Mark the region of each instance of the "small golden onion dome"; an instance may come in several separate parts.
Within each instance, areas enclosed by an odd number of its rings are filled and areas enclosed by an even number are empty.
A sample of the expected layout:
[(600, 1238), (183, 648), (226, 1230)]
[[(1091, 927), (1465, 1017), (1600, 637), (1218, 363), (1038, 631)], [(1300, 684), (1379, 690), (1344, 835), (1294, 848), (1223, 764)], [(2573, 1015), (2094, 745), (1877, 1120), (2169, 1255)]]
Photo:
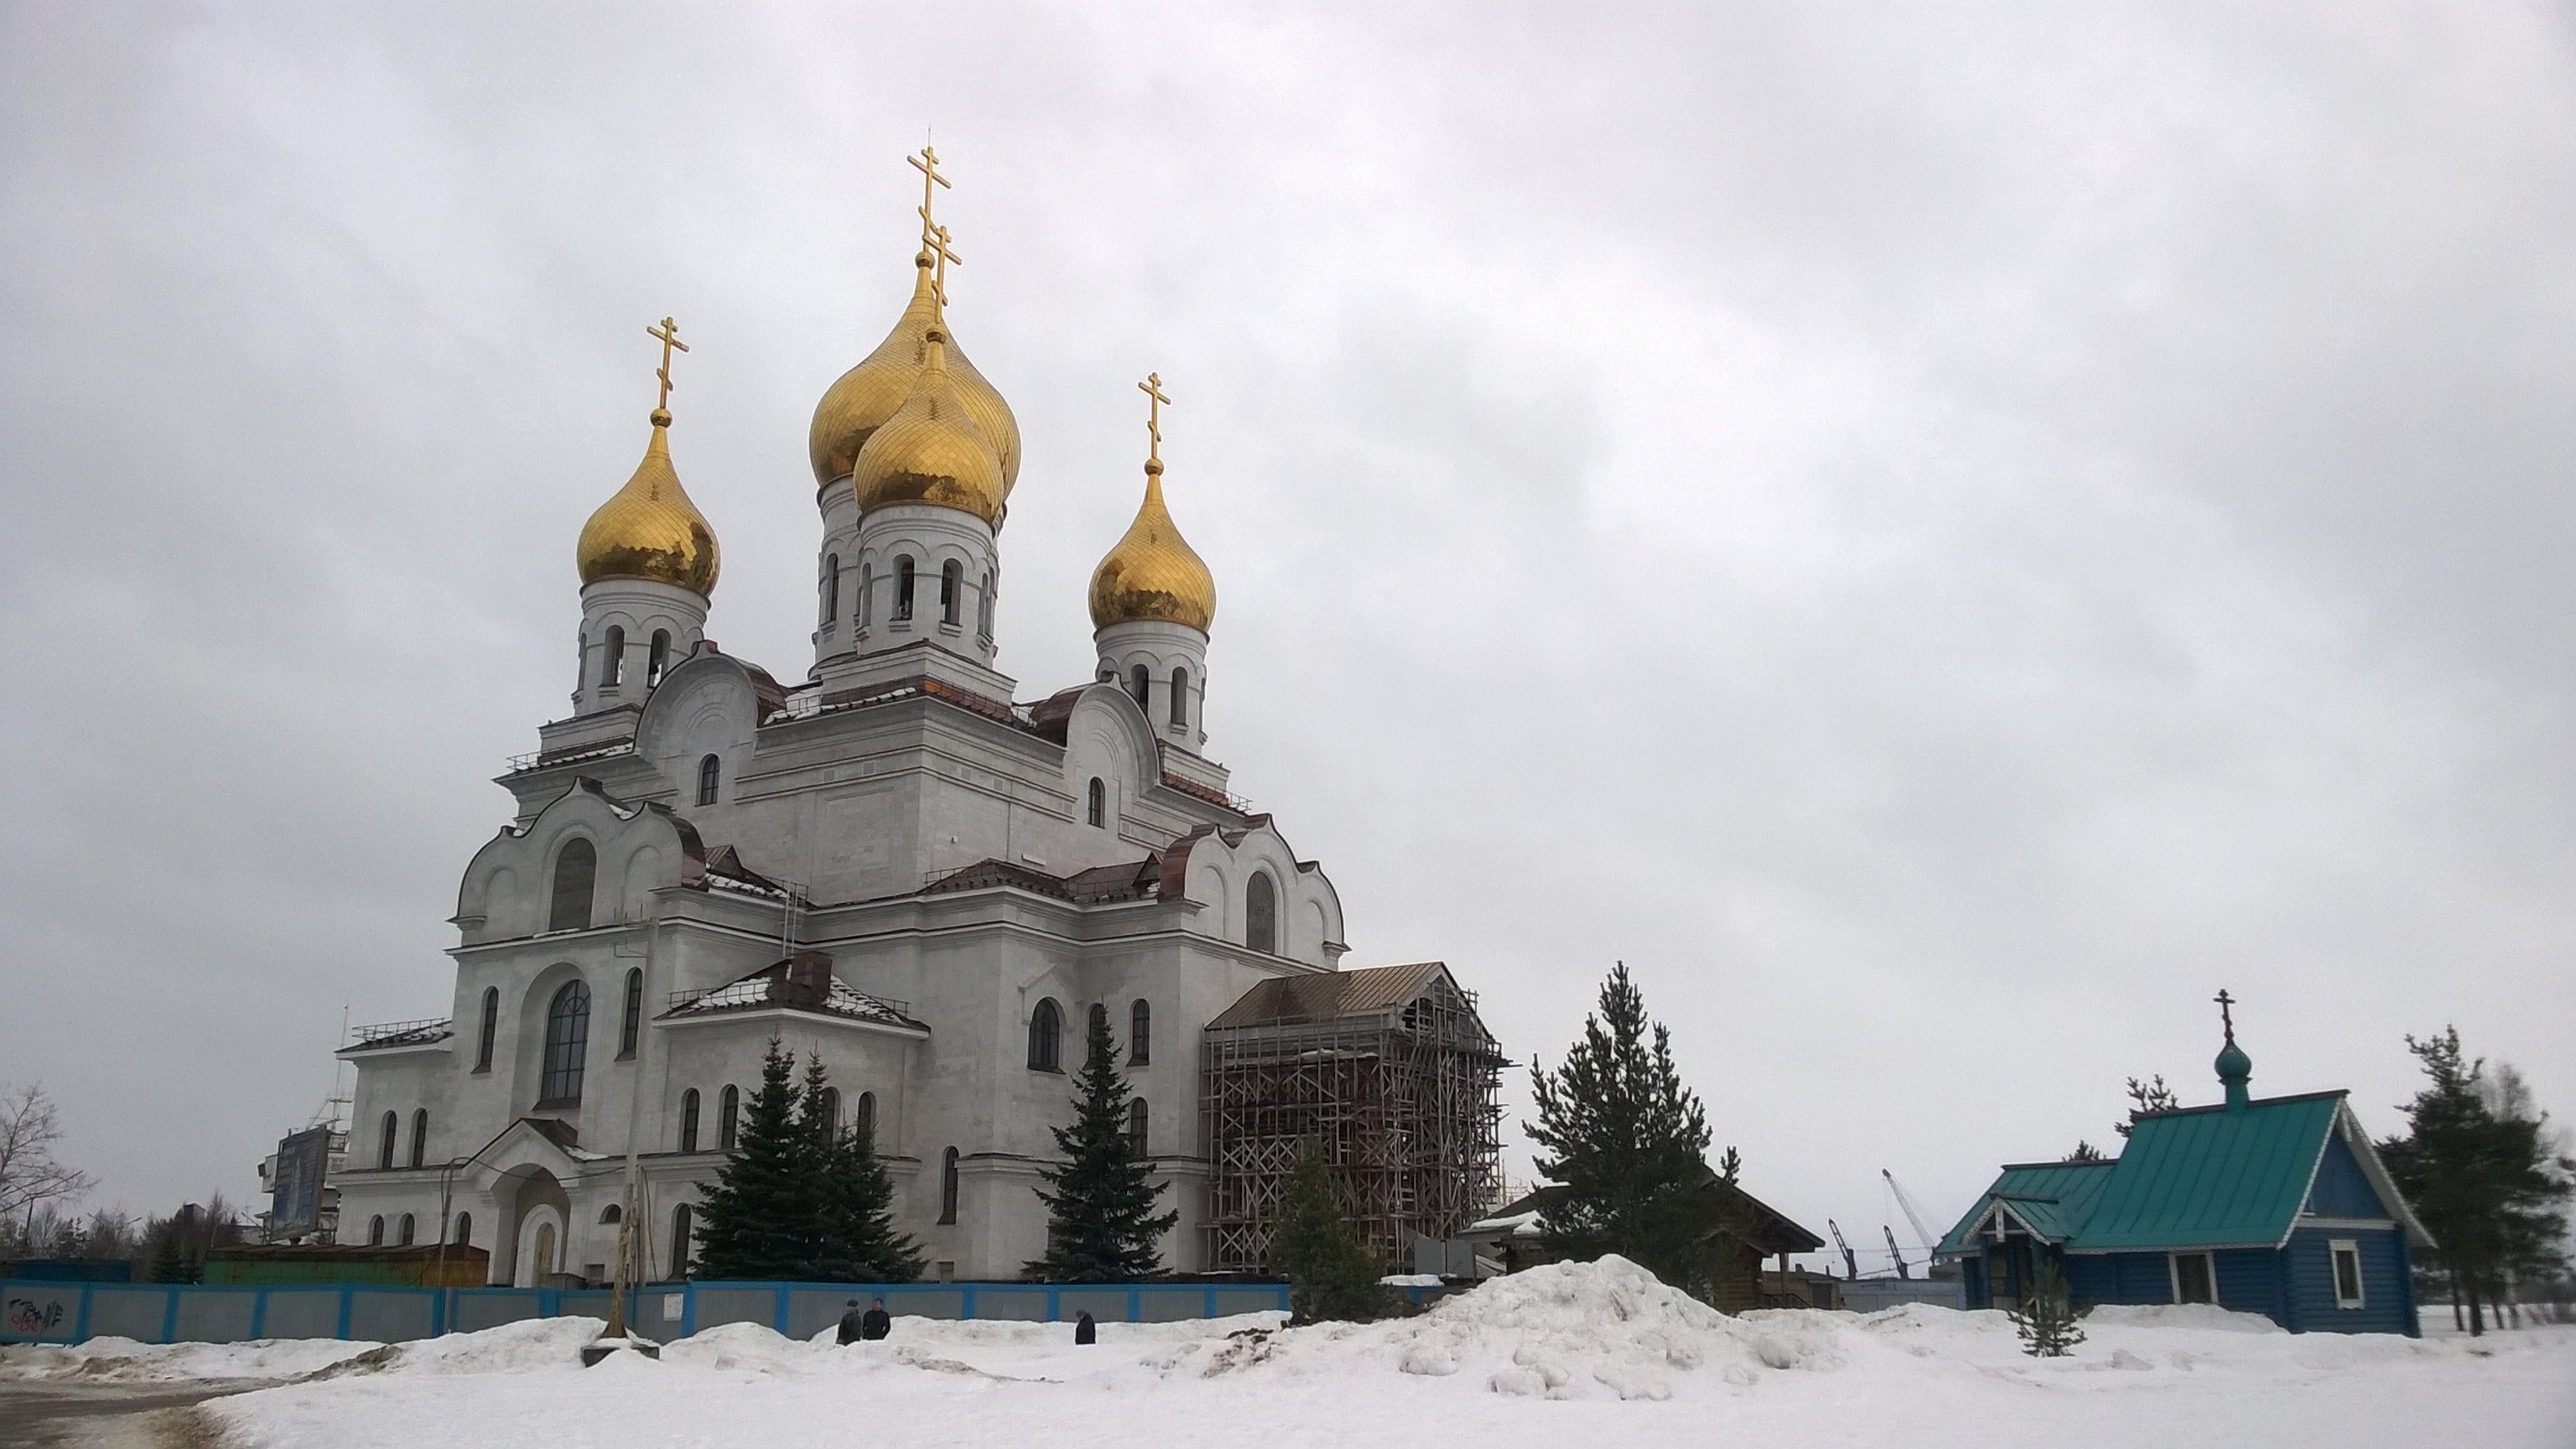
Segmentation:
[(862, 514), (890, 504), (914, 502), (946, 507), (973, 514), (998, 530), (1007, 489), (999, 460), (945, 366), (945, 332), (934, 326), (925, 333), (925, 362), (904, 404), (871, 433), (859, 452), (853, 472), (856, 501)]
[[(926, 334), (936, 326), (946, 332), (932, 275), (933, 258), (926, 251), (916, 256), (917, 276), (914, 297), (888, 336), (871, 354), (839, 378), (818, 403), (809, 432), (809, 455), (820, 488), (854, 472), (858, 456), (870, 436), (905, 404), (926, 362)], [(1008, 404), (958, 349), (950, 335), (945, 358), (949, 376), (966, 412), (998, 456), (1004, 498), (1015, 484), (1021, 456), (1020, 432)]]
[(666, 438), (671, 414), (657, 408), (652, 415), (653, 431), (644, 458), (627, 483), (589, 518), (579, 537), (576, 562), (584, 586), (606, 579), (642, 579), (674, 585), (710, 597), (719, 572), (719, 545), (708, 522), (686, 495), (670, 459)]
[(1160, 482), (1163, 467), (1158, 459), (1146, 463), (1147, 482), (1143, 502), (1131, 527), (1094, 570), (1088, 604), (1096, 629), (1139, 620), (1155, 620), (1185, 625), (1206, 634), (1216, 611), (1216, 590), (1210, 569), (1181, 536), (1166, 507)]

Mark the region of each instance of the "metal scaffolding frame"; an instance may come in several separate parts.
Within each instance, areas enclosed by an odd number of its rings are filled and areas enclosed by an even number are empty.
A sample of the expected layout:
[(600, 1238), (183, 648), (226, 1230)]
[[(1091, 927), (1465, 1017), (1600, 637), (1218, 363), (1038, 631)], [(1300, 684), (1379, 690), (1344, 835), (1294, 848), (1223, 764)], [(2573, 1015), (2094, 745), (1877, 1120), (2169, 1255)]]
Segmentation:
[(1311, 982), (1265, 984), (1203, 1032), (1201, 1081), (1211, 1164), (1208, 1267), (1213, 1271), (1262, 1270), (1285, 1183), (1303, 1140), (1319, 1140), (1348, 1192), (1350, 1215), (1364, 1246), (1391, 1271), (1410, 1271), (1415, 1237), (1450, 1238), (1495, 1208), (1501, 1192), (1498, 1086), (1505, 1060), (1477, 1015), (1475, 1000), (1438, 963), (1337, 973), (1321, 991)]

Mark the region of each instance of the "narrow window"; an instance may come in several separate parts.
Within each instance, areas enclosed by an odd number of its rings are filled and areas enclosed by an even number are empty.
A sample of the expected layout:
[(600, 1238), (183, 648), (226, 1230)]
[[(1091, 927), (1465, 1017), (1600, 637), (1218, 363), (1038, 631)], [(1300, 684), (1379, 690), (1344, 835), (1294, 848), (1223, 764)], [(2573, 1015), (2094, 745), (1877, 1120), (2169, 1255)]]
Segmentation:
[(417, 1169), (424, 1166), (428, 1125), (428, 1114), (425, 1109), (416, 1109), (413, 1115), (411, 1149), (409, 1157), (409, 1167)]
[(940, 601), (943, 623), (952, 627), (960, 624), (962, 601), (962, 566), (957, 560), (951, 560), (942, 565), (940, 584)]
[(857, 1103), (854, 1131), (861, 1143), (873, 1152), (877, 1121), (877, 1102), (872, 1092), (862, 1092)]
[(941, 1207), (938, 1221), (942, 1224), (953, 1224), (957, 1222), (959, 1195), (959, 1150), (953, 1146), (946, 1149), (943, 1158), (941, 1185)]
[(698, 1089), (690, 1088), (682, 1096), (678, 1149), (681, 1153), (695, 1153), (698, 1149), (701, 1106), (701, 1097)]
[(398, 1120), (396, 1112), (388, 1111), (383, 1114), (381, 1121), (379, 1151), (379, 1170), (391, 1170), (395, 1165), (396, 1141), (398, 1129)]
[(1107, 824), (1106, 791), (1104, 781), (1095, 776), (1089, 782), (1087, 790), (1087, 823), (1094, 828), (1103, 827)]
[(1129, 1058), (1130, 1065), (1145, 1065), (1150, 1063), (1151, 1027), (1151, 1008), (1147, 1001), (1140, 998), (1131, 1003), (1130, 1026), (1131, 1043)]
[(1060, 1007), (1050, 998), (1040, 1002), (1031, 1016), (1028, 1043), (1028, 1067), (1033, 1070), (1060, 1071), (1060, 1042), (1062, 1027)]
[(457, 1245), (471, 1245), (472, 1218), (470, 1212), (460, 1212), (456, 1219), (452, 1240)]
[(720, 756), (709, 754), (700, 759), (698, 771), (697, 802), (699, 806), (713, 806), (718, 802), (721, 768)]
[(1170, 724), (1176, 728), (1189, 726), (1189, 673), (1186, 668), (1175, 668), (1172, 679), (1170, 710)]
[(693, 1206), (684, 1203), (677, 1206), (672, 1213), (672, 1237), (670, 1258), (673, 1276), (685, 1278), (693, 1256)]
[(891, 618), (898, 622), (909, 622), (913, 616), (913, 598), (916, 569), (914, 560), (908, 556), (899, 556), (896, 562), (896, 596)]
[(872, 614), (872, 596), (873, 574), (872, 565), (863, 562), (859, 575), (856, 626), (864, 630), (870, 622)]
[(587, 929), (591, 924), (597, 858), (595, 848), (587, 839), (575, 837), (560, 847), (556, 858), (548, 930), (555, 931)]
[(605, 687), (612, 687), (621, 683), (625, 634), (622, 626), (611, 626), (606, 632), (598, 682)]
[(828, 1087), (823, 1089), (821, 1106), (823, 1123), (829, 1135), (837, 1140), (840, 1133), (841, 1115), (841, 1098), (838, 1088)]
[(978, 623), (980, 636), (986, 639), (991, 638), (993, 631), (994, 583), (992, 575), (988, 572), (983, 576), (978, 601)]
[(1134, 666), (1131, 672), (1131, 691), (1140, 708), (1148, 708), (1150, 700), (1150, 671), (1146, 665), (1140, 664)]
[(2329, 1245), (2336, 1295), (2336, 1306), (2340, 1309), (2359, 1309), (2365, 1306), (2362, 1276), (2361, 1256), (2357, 1240), (2332, 1240)]
[(839, 556), (835, 553), (826, 556), (821, 583), (821, 603), (820, 616), (822, 624), (829, 626), (837, 620), (841, 569)]
[(488, 1073), (491, 1069), (495, 1040), (500, 996), (497, 987), (488, 987), (483, 994), (475, 1072)]
[(738, 1087), (728, 1084), (721, 1092), (719, 1102), (718, 1148), (729, 1151), (735, 1147), (737, 1138), (740, 1098)]
[(619, 1055), (621, 1059), (631, 1058), (637, 1053), (644, 986), (641, 968), (630, 968), (626, 975), (623, 999)]
[(1132, 1157), (1141, 1158), (1147, 1156), (1148, 1128), (1148, 1109), (1146, 1101), (1140, 1098), (1131, 1101), (1128, 1113), (1127, 1130), (1128, 1148)]
[(1108, 1016), (1105, 1004), (1094, 1004), (1089, 1010), (1087, 1022), (1086, 1043), (1086, 1064), (1092, 1064), (1095, 1060), (1093, 1044), (1108, 1039)]
[(1267, 954), (1277, 954), (1276, 916), (1277, 912), (1276, 889), (1266, 873), (1256, 872), (1251, 878), (1247, 892), (1247, 927), (1246, 944), (1253, 950)]
[(665, 630), (656, 630), (651, 637), (648, 649), (647, 674), (646, 682), (648, 689), (658, 685), (667, 671), (671, 639), (669, 632)]
[(400, 1216), (397, 1226), (397, 1246), (411, 1246), (414, 1242), (416, 1231), (416, 1216), (411, 1213), (405, 1213)]
[(588, 637), (586, 629), (577, 634), (576, 689), (580, 688), (582, 681), (587, 678), (590, 670)]
[(371, 1246), (380, 1246), (384, 1244), (385, 1230), (385, 1218), (381, 1215), (375, 1215), (370, 1219), (367, 1242)]
[(2185, 1304), (2215, 1304), (2214, 1279), (2211, 1256), (2205, 1253), (2180, 1253), (2172, 1257), (2175, 1302)]
[(590, 1000), (586, 985), (576, 979), (558, 990), (549, 1006), (538, 1106), (569, 1105), (579, 1101), (582, 1094)]

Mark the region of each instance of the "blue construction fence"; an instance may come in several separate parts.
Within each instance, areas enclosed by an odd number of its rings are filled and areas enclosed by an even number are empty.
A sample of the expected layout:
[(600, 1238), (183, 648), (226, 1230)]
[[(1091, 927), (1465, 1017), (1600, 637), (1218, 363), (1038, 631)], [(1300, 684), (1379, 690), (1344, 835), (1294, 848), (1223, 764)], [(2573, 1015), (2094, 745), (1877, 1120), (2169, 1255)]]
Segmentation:
[[(155, 1344), (315, 1337), (392, 1343), (487, 1329), (516, 1321), (563, 1316), (607, 1317), (612, 1291), (499, 1287), (438, 1289), (372, 1285), (173, 1285), (0, 1279), (0, 1342), (70, 1344), (111, 1335)], [(726, 1323), (758, 1322), (792, 1338), (807, 1338), (836, 1323), (851, 1301), (881, 1297), (896, 1317), (1057, 1322), (1088, 1312), (1099, 1322), (1172, 1322), (1289, 1309), (1287, 1284), (1264, 1282), (1091, 1284), (987, 1283), (911, 1283), (877, 1284), (690, 1282), (628, 1289), (628, 1321), (644, 1336), (667, 1341)]]

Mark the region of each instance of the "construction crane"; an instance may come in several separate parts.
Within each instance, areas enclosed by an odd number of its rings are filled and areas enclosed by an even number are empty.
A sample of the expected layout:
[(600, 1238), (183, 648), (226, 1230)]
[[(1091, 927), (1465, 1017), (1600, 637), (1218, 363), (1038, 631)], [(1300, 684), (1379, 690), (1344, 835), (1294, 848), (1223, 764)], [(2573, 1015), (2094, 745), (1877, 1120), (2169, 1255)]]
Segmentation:
[(1910, 1279), (1910, 1273), (1905, 1259), (1893, 1235), (1891, 1227), (1883, 1224), (1882, 1228), (1899, 1279)]
[(1855, 1252), (1848, 1246), (1835, 1221), (1829, 1218), (1828, 1225), (1836, 1246), (1845, 1262), (1848, 1276), (1854, 1280), (1859, 1277)]
[(1918, 1242), (1928, 1254), (1936, 1248), (1939, 1240), (1927, 1227), (1918, 1206), (1889, 1170), (1882, 1168), (1882, 1175), (1917, 1235)]

